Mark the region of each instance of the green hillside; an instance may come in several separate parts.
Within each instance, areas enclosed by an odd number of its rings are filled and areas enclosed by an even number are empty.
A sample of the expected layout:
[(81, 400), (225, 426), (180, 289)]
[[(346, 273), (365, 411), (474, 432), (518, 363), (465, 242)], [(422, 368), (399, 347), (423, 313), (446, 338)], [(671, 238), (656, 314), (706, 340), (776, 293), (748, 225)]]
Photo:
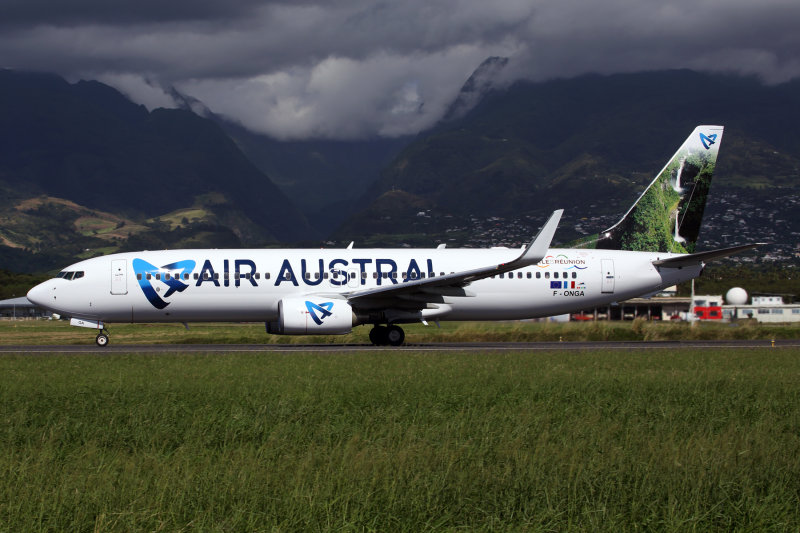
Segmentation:
[[(702, 74), (686, 71), (650, 73), (584, 77), (540, 83), (518, 83), (505, 90), (492, 92), (464, 118), (443, 123), (408, 145), (361, 198), (356, 213), (344, 222), (336, 234), (340, 239), (369, 239), (391, 243), (400, 234), (407, 243), (449, 242), (459, 227), (468, 231), (493, 217), (514, 222), (531, 215), (534, 228), (555, 208), (567, 209), (558, 237), (563, 242), (606, 227), (625, 212), (697, 124), (724, 124), (726, 132), (711, 194), (722, 189), (741, 191), (775, 189), (782, 195), (800, 190), (800, 95), (800, 81), (767, 87), (752, 79)], [(410, 209), (407, 201), (392, 202), (386, 195), (391, 192), (396, 198), (413, 198), (428, 211), (422, 216)], [(574, 229), (584, 217), (598, 217), (583, 233)]]

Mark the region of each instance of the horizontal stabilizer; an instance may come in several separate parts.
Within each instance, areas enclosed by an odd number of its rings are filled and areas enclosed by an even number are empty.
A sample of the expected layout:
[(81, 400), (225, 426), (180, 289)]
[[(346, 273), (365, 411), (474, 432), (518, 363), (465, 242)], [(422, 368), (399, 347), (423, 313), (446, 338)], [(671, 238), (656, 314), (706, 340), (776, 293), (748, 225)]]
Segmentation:
[(682, 255), (654, 261), (651, 263), (656, 266), (670, 268), (678, 268), (696, 265), (698, 264), (725, 257), (766, 244), (767, 243), (756, 243), (750, 244), (690, 254)]

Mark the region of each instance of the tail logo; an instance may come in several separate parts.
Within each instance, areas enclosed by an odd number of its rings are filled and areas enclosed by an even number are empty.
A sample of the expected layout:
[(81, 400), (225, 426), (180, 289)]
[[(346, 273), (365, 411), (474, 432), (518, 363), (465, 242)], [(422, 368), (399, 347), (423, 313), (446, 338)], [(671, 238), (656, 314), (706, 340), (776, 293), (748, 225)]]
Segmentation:
[(332, 315), (333, 302), (327, 302), (319, 304), (316, 304), (310, 301), (306, 301), (305, 303), (309, 314), (314, 322), (318, 325), (322, 325), (324, 319)]
[[(193, 271), (196, 265), (195, 260), (185, 260), (165, 265), (159, 268), (142, 259), (136, 258), (131, 262), (139, 284), (148, 301), (157, 309), (163, 309), (170, 304), (164, 299), (169, 297), (176, 292), (182, 292), (189, 286), (180, 279), (188, 279), (188, 275)], [(153, 281), (163, 284), (168, 287), (163, 296), (159, 295), (161, 286), (153, 287)]]
[(710, 147), (716, 143), (717, 134), (712, 134), (708, 136), (700, 132), (700, 138), (703, 145), (706, 150), (710, 149)]

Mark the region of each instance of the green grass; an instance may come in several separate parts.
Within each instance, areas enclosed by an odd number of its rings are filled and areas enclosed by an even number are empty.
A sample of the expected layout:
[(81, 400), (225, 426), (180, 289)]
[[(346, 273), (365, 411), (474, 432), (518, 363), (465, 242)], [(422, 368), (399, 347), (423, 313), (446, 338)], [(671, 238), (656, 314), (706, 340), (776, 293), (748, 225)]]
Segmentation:
[(800, 515), (800, 351), (784, 349), (765, 349), (485, 354), (362, 353), (350, 355), (279, 354), (0, 356), (0, 529), (7, 531), (331, 531), (612, 531), (646, 529), (673, 531), (796, 531)]
[[(627, 322), (547, 323), (517, 321), (501, 322), (443, 322), (440, 328), (418, 324), (403, 325), (407, 343), (455, 342), (620, 341), (644, 340), (649, 341), (730, 339), (800, 339), (800, 324), (759, 324), (753, 321), (743, 321), (737, 324), (697, 323), (693, 326), (685, 323), (635, 321)], [(248, 343), (265, 344), (288, 343), (369, 343), (368, 336), (370, 326), (356, 327), (351, 334), (340, 336), (289, 336), (267, 335), (263, 324), (215, 323), (191, 324), (188, 331), (180, 324), (109, 324), (113, 344), (194, 343)], [(72, 327), (65, 321), (0, 321), (0, 345), (35, 344), (84, 344), (92, 342), (96, 333), (89, 329)]]

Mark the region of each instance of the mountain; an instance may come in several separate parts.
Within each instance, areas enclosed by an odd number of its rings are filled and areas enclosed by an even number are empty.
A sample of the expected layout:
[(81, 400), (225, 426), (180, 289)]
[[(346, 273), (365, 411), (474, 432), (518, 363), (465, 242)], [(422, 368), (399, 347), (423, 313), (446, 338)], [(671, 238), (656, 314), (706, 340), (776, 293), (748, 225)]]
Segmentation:
[(408, 137), (349, 141), (315, 140), (281, 141), (248, 130), (221, 117), (214, 118), (249, 159), (263, 172), (268, 175), (279, 189), (290, 198), (305, 212), (315, 214), (307, 218), (320, 235), (326, 235), (351, 213), (353, 205), (368, 187), (380, 177), (380, 173), (412, 139)]
[[(88, 244), (103, 244), (105, 249), (126, 249), (137, 244), (182, 245), (189, 243), (237, 246), (299, 241), (315, 235), (304, 215), (266, 175), (256, 168), (216, 123), (185, 110), (158, 109), (149, 112), (106, 85), (88, 80), (72, 84), (55, 75), (0, 70), (0, 125), (3, 141), (0, 145), (0, 239), (0, 259), (12, 256), (17, 263), (25, 253), (53, 253), (50, 241), (66, 242), (70, 249), (57, 252), (62, 259), (84, 252)], [(89, 211), (106, 213), (99, 218), (114, 215), (130, 227), (148, 227), (153, 231), (120, 233), (112, 244), (105, 232), (103, 242), (85, 242), (86, 232), (74, 224)], [(160, 220), (188, 210), (192, 216), (180, 216), (178, 225)], [(46, 230), (53, 222), (62, 230), (59, 237)]]
[[(726, 132), (709, 202), (708, 216), (734, 216), (725, 211), (737, 207), (719, 202), (725, 198), (745, 198), (757, 203), (786, 199), (773, 205), (777, 218), (787, 223), (778, 237), (788, 239), (800, 229), (792, 214), (800, 187), (800, 80), (768, 87), (754, 79), (681, 70), (604, 76), (596, 75), (538, 83), (519, 82), (505, 89), (491, 91), (463, 117), (443, 122), (408, 145), (359, 200), (358, 211), (341, 225), (335, 236), (342, 241), (354, 239), (363, 244), (415, 244), (443, 242), (472, 245), (519, 243), (531, 236), (549, 213), (559, 207), (567, 210), (557, 237), (563, 242), (614, 224), (697, 124), (723, 124)], [(706, 236), (711, 241), (722, 241), (727, 227)]]

